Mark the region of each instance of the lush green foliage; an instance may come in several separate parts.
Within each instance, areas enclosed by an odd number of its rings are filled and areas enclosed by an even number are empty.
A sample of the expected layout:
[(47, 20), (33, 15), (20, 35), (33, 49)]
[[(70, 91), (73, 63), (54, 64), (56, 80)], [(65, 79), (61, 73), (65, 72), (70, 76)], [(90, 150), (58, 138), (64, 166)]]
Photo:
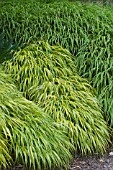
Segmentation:
[(1, 131), (4, 125), (4, 122), (2, 118), (1, 119), (1, 114), (0, 117), (0, 124), (1, 122), (0, 127), (0, 169), (1, 167), (2, 166), (6, 168), (7, 165), (10, 165), (11, 161), (11, 156), (9, 154), (8, 146), (8, 142), (6, 142), (6, 140), (4, 136), (2, 135)]
[(76, 149), (78, 149), (83, 153), (91, 152), (90, 153), (95, 151), (99, 152), (103, 152), (105, 148), (108, 143), (109, 137), (107, 126), (105, 122), (101, 111), (98, 105), (98, 102), (94, 94), (93, 90), (86, 80), (77, 75), (75, 67), (72, 60), (72, 55), (66, 50), (58, 46), (51, 46), (47, 43), (41, 42), (36, 43), (38, 44), (33, 44), (16, 53), (12, 60), (5, 62), (4, 67), (7, 73), (11, 73), (13, 77), (18, 85), (20, 91), (24, 92), (25, 97), (36, 102), (38, 106), (42, 107), (46, 113), (51, 115), (57, 122), (65, 126), (63, 127), (68, 127), (67, 135), (68, 135), (72, 142), (74, 142)]
[[(111, 9), (102, 7), (98, 5), (76, 3), (72, 2), (60, 2), (50, 3), (46, 0), (45, 4), (33, 0), (22, 0), (18, 1), (12, 0), (8, 0), (0, 3), (0, 32), (5, 32), (5, 38), (2, 33), (0, 36), (0, 64), (5, 60), (11, 57), (8, 52), (13, 48), (11, 41), (19, 44), (21, 48), (10, 61), (4, 62), (1, 67), (5, 70), (5, 74), (0, 68), (0, 165), (5, 167), (11, 163), (15, 163), (19, 162), (32, 169), (37, 169), (46, 168), (53, 169), (57, 167), (65, 166), (68, 162), (70, 157), (70, 148), (72, 148), (69, 139), (74, 143), (75, 149), (79, 149), (82, 153), (103, 152), (108, 144), (109, 138), (107, 123), (103, 120), (103, 116), (113, 124), (113, 92), (113, 76), (112, 65), (113, 44), (112, 40), (113, 34), (113, 13)], [(101, 110), (93, 88), (88, 83), (85, 79), (80, 77), (76, 72), (75, 64), (79, 74), (83, 77), (87, 77), (93, 86), (97, 91), (99, 100), (104, 113)], [(47, 43), (40, 41), (36, 43), (30, 43), (38, 40), (47, 40), (52, 46)], [(15, 81), (15, 86), (10, 76), (9, 72)], [(53, 46), (58, 43), (63, 47)], [(4, 37), (7, 41), (4, 43)], [(62, 47), (67, 48), (67, 50), (63, 49)], [(43, 112), (39, 108), (43, 108)], [(70, 52), (76, 56), (71, 55)], [(53, 121), (53, 117), (56, 122)]]
[(112, 82), (113, 77), (112, 64), (113, 43), (112, 39), (113, 35), (113, 13), (111, 8), (90, 4), (84, 4), (72, 2), (58, 2), (46, 4), (40, 3), (36, 1), (17, 1), (13, 0), (13, 4), (9, 2), (7, 3), (2, 3), (2, 7), (0, 13), (1, 18), (0, 23), (0, 30), (6, 32), (6, 37), (10, 38), (12, 37), (13, 41), (16, 42), (18, 41), (21, 45), (26, 42), (36, 40), (38, 39), (43, 40), (48, 40), (50, 44), (54, 44), (58, 43), (67, 49), (73, 54), (77, 56), (75, 59), (75, 63), (77, 66), (80, 75), (87, 77), (92, 84), (96, 89), (98, 93), (98, 97), (101, 104), (103, 110), (106, 114), (105, 118), (108, 120), (111, 118), (111, 124), (113, 124), (113, 113), (112, 115), (113, 107), (113, 95), (112, 91), (113, 87)]
[(70, 49), (73, 54), (77, 53), (81, 46), (85, 45), (87, 41), (97, 37), (99, 35), (111, 33), (112, 29), (111, 25), (113, 24), (112, 17), (112, 11), (108, 11), (107, 8), (100, 7), (96, 5), (76, 3), (69, 3), (65, 2), (45, 4), (40, 3), (35, 0), (26, 2), (22, 1), (18, 1), (18, 2), (14, 0), (13, 4), (9, 2), (10, 3), (2, 3), (4, 4), (0, 12), (1, 16), (0, 30), (5, 31), (7, 37), (11, 38), (16, 42), (20, 41), (20, 43), (24, 43), (29, 40), (40, 39), (47, 39), (50, 43), (54, 44), (59, 43), (68, 49)]
[(32, 169), (50, 168), (54, 169), (54, 167), (66, 166), (68, 163), (71, 155), (68, 149), (73, 148), (65, 134), (65, 129), (62, 131), (60, 124), (56, 124), (48, 115), (44, 113), (32, 102), (25, 99), (12, 83), (10, 75), (6, 74), (0, 69), (0, 124), (0, 137), (0, 166), (6, 166), (8, 163), (8, 161), (11, 162), (11, 155), (13, 159), (15, 159), (14, 163), (20, 163)]

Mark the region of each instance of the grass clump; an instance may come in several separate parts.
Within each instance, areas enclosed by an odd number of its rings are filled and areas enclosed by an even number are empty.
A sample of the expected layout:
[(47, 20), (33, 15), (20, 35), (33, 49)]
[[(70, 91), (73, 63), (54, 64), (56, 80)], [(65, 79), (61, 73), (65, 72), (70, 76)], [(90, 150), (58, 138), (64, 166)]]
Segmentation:
[(88, 78), (94, 88), (96, 88), (101, 107), (105, 114), (105, 118), (112, 126), (113, 122), (113, 113), (112, 115), (113, 107), (113, 99), (112, 88), (113, 90), (112, 81), (113, 77), (112, 70), (112, 61), (113, 45), (112, 41), (113, 37), (113, 22), (112, 15), (113, 17), (112, 7), (104, 7), (98, 4), (97, 5), (91, 4), (83, 4), (79, 2), (57, 2), (53, 3), (45, 4), (35, 1), (19, 1), (17, 6), (17, 1), (14, 0), (13, 2), (3, 2), (0, 13), (1, 17), (0, 26), (0, 31), (4, 31), (6, 33), (6, 37), (11, 39), (12, 38), (14, 42), (18, 42), (21, 46), (25, 43), (29, 41), (31, 42), (38, 39), (43, 40), (48, 40), (49, 44), (54, 44), (58, 43), (67, 49), (73, 54), (77, 56), (74, 60), (77, 67), (78, 73), (84, 77)]
[(40, 169), (45, 168), (53, 169), (56, 167), (66, 166), (68, 164), (71, 157), (70, 151), (73, 147), (69, 140), (66, 136), (64, 130), (62, 130), (61, 126), (53, 121), (53, 119), (39, 109), (33, 102), (29, 101), (22, 96), (22, 93), (20, 93), (12, 82), (9, 74), (5, 74), (0, 68), (0, 123), (1, 121), (0, 128), (0, 167), (8, 167), (9, 163), (15, 164), (22, 164), (26, 168), (33, 169), (37, 169), (42, 170)]
[(85, 154), (89, 152), (90, 153), (95, 151), (103, 153), (108, 143), (109, 139), (109, 135), (107, 125), (103, 118), (103, 114), (100, 109), (98, 102), (94, 94), (94, 89), (90, 86), (86, 80), (82, 78), (76, 73), (76, 69), (73, 63), (72, 58), (73, 56), (66, 50), (59, 46), (51, 46), (47, 43), (41, 41), (36, 44), (32, 44), (23, 49), (15, 53), (14, 57), (11, 60), (4, 63), (4, 68), (6, 72), (11, 73), (13, 77), (18, 85), (19, 90), (23, 92), (25, 97), (30, 100), (34, 101), (37, 105), (44, 109), (45, 112), (53, 117), (55, 121), (63, 125), (66, 130), (67, 128), (67, 134), (69, 138), (75, 145), (76, 149), (79, 149), (81, 153)]

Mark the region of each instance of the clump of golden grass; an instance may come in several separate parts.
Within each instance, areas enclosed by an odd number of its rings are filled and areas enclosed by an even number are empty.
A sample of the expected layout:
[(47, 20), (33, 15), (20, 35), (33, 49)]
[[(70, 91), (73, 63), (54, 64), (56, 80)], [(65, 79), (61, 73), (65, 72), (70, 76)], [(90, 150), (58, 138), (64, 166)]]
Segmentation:
[(11, 61), (4, 63), (4, 67), (5, 71), (11, 73), (13, 77), (18, 85), (19, 90), (23, 92), (25, 97), (35, 102), (39, 106), (44, 109), (45, 112), (53, 117), (55, 121), (62, 124), (66, 130), (68, 126), (67, 134), (69, 138), (75, 145), (76, 149), (79, 149), (83, 154), (88, 152), (91, 153), (95, 151), (102, 153), (108, 143), (109, 139), (109, 135), (107, 125), (103, 118), (103, 114), (98, 104), (98, 101), (94, 94), (94, 89), (90, 86), (86, 80), (82, 78), (76, 73), (76, 69), (74, 65), (72, 60), (73, 56), (66, 50), (61, 47), (57, 46), (51, 46), (47, 43), (41, 41), (36, 44), (32, 44), (21, 50), (15, 53), (15, 55)]
[(18, 1), (12, 0), (7, 3), (2, 1), (1, 5), (0, 16), (1, 14), (0, 30), (5, 32), (6, 38), (12, 38), (14, 42), (19, 43), (22, 47), (24, 43), (28, 42), (33, 42), (33, 40), (47, 40), (51, 44), (56, 44), (58, 43), (68, 50), (76, 56), (74, 60), (77, 67), (78, 74), (87, 78), (92, 84), (92, 86), (96, 88), (101, 107), (105, 114), (104, 118), (113, 126), (113, 99), (112, 101), (113, 96), (112, 91), (113, 87), (112, 83), (113, 75), (112, 69), (112, 65), (113, 41), (112, 43), (113, 35), (113, 12), (112, 8), (100, 6), (99, 4), (95, 5), (90, 3), (84, 4), (77, 2), (58, 2), (46, 4), (40, 3), (36, 0), (22, 1)]
[(0, 68), (0, 138), (0, 168), (8, 166), (12, 163), (14, 164), (19, 163), (23, 164), (23, 166), (28, 168), (41, 170), (42, 168), (46, 168), (53, 169), (56, 167), (67, 166), (71, 157), (70, 151), (68, 151), (74, 147), (70, 144), (68, 137), (66, 137), (65, 132), (60, 126), (60, 125), (54, 122), (48, 115), (41, 111), (37, 105), (30, 101), (29, 101), (22, 96), (22, 93), (19, 92), (13, 83), (12, 79), (11, 79), (9, 74), (5, 74)]

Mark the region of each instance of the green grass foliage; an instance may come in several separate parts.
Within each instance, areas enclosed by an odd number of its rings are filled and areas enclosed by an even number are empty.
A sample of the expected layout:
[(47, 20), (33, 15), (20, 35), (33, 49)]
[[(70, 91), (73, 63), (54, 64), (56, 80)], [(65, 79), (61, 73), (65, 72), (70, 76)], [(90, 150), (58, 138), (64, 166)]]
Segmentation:
[(72, 58), (73, 56), (65, 49), (61, 47), (57, 46), (51, 46), (47, 43), (41, 41), (36, 44), (32, 44), (21, 50), (15, 53), (14, 57), (11, 60), (4, 63), (4, 68), (6, 72), (12, 74), (13, 78), (17, 84), (20, 91), (22, 91), (27, 99), (34, 101), (39, 107), (43, 108), (46, 113), (51, 115), (55, 120), (57, 122), (62, 124), (67, 130), (67, 135), (72, 142), (74, 142), (76, 149), (79, 149), (81, 153), (85, 154), (89, 152), (90, 153), (95, 151), (99, 152), (103, 152), (108, 143), (109, 138), (108, 129), (105, 121), (104, 121), (102, 113), (99, 107), (98, 102), (94, 94), (94, 89), (90, 86), (86, 80), (82, 78), (76, 73), (76, 69), (73, 63)]
[(1, 131), (4, 125), (4, 122), (2, 118), (1, 117), (0, 115), (0, 124), (1, 122), (0, 127), (0, 169), (2, 165), (4, 167), (6, 168), (6, 166), (10, 165), (11, 161), (11, 157), (9, 153), (8, 146), (8, 142), (7, 142), (5, 137), (2, 135)]
[(18, 42), (21, 46), (28, 41), (31, 42), (34, 40), (48, 40), (49, 44), (54, 44), (58, 43), (67, 49), (76, 56), (74, 60), (78, 70), (79, 74), (83, 76), (88, 78), (91, 83), (96, 89), (98, 93), (98, 97), (101, 105), (101, 107), (106, 114), (105, 119), (110, 121), (111, 124), (113, 124), (113, 99), (112, 101), (113, 95), (112, 91), (113, 87), (112, 83), (113, 77), (113, 73), (112, 69), (113, 65), (112, 57), (113, 53), (113, 43), (112, 39), (113, 35), (113, 10), (108, 7), (104, 7), (100, 5), (88, 4), (83, 4), (76, 2), (57, 2), (53, 3), (45, 4), (35, 1), (14, 1), (10, 1), (1, 3), (0, 18), (1, 16), (0, 25), (0, 30), (5, 32), (7, 38), (12, 38), (13, 42)]
[[(34, 0), (22, 0), (18, 1), (14, 0), (7, 0), (0, 3), (0, 32), (4, 34), (7, 43), (4, 43), (2, 36), (0, 42), (0, 60), (0, 135), (0, 168), (7, 167), (12, 164), (21, 164), (32, 169), (55, 169), (55, 167), (59, 167), (67, 165), (71, 156), (70, 151), (73, 147), (70, 141), (74, 144), (75, 150), (79, 150), (83, 154), (98, 152), (103, 153), (109, 142), (109, 131), (106, 123), (104, 119), (109, 120), (111, 125), (113, 125), (113, 69), (113, 21), (112, 17), (113, 15), (112, 8), (91, 4), (83, 4), (79, 2), (69, 2), (65, 0), (61, 2), (48, 3), (48, 0), (44, 3)], [(9, 59), (7, 54), (12, 48), (12, 42), (19, 45), (21, 48), (15, 52), (13, 58), (1, 64), (5, 59)], [(97, 91), (97, 100), (95, 91)], [(91, 85), (95, 88), (94, 90)], [(75, 71), (77, 70), (79, 74)]]
[(5, 74), (0, 68), (0, 167), (9, 167), (10, 163), (15, 164), (21, 164), (25, 167), (33, 169), (37, 169), (40, 170), (45, 168), (53, 169), (56, 167), (66, 166), (69, 162), (71, 155), (69, 150), (73, 148), (72, 143), (71, 145), (68, 138), (65, 134), (65, 130), (62, 130), (61, 126), (53, 121), (53, 119), (39, 109), (37, 105), (32, 102), (25, 99), (12, 82), (9, 74)]

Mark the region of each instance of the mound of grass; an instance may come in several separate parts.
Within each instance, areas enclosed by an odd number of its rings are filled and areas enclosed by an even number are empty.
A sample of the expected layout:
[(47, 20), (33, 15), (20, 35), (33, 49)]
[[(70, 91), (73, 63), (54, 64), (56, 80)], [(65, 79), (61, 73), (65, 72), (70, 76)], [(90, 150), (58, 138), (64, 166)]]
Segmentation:
[(11, 60), (4, 63), (4, 68), (6, 72), (11, 73), (13, 78), (16, 82), (20, 91), (22, 91), (27, 99), (34, 101), (37, 105), (43, 108), (45, 112), (53, 117), (55, 121), (63, 125), (66, 130), (67, 128), (67, 135), (71, 141), (75, 144), (76, 149), (79, 149), (81, 153), (85, 154), (89, 151), (91, 153), (95, 151), (102, 153), (107, 145), (109, 140), (109, 136), (108, 129), (106, 123), (103, 118), (103, 114), (100, 109), (96, 98), (94, 94), (94, 89), (90, 86), (86, 80), (82, 78), (76, 73), (76, 69), (73, 63), (72, 58), (73, 56), (66, 50), (61, 47), (57, 46), (51, 46), (47, 43), (43, 42), (39, 42), (36, 44), (32, 44), (21, 50), (15, 53), (14, 57)]
[(22, 95), (16, 88), (12, 82), (10, 75), (6, 74), (0, 69), (0, 126), (0, 167), (4, 166), (5, 167), (14, 160), (13, 163), (19, 163), (28, 168), (35, 169), (39, 169), (46, 168), (53, 169), (56, 167), (66, 166), (69, 162), (71, 155), (69, 150), (73, 148), (72, 143), (71, 145), (67, 136), (66, 138), (65, 131), (61, 128), (60, 124), (55, 123), (52, 118), (51, 118), (46, 114), (41, 111), (34, 103), (25, 99)]
[(12, 38), (13, 42), (18, 42), (21, 46), (28, 41), (31, 42), (38, 39), (43, 40), (48, 40), (50, 44), (54, 44), (58, 43), (67, 49), (73, 54), (77, 56), (74, 60), (78, 70), (79, 74), (89, 79), (93, 87), (95, 87), (98, 93), (98, 97), (101, 105), (101, 107), (106, 114), (104, 118), (112, 124), (113, 124), (113, 113), (112, 115), (113, 107), (113, 97), (112, 90), (113, 88), (112, 83), (113, 75), (112, 68), (113, 42), (113, 17), (112, 19), (113, 13), (112, 8), (104, 7), (98, 4), (97, 5), (91, 4), (84, 4), (72, 2), (57, 2), (53, 3), (45, 4), (35, 1), (16, 1), (14, 0), (10, 2), (4, 2), (1, 4), (0, 17), (1, 15), (0, 27), (0, 31), (4, 31), (6, 33), (6, 37), (10, 39)]

